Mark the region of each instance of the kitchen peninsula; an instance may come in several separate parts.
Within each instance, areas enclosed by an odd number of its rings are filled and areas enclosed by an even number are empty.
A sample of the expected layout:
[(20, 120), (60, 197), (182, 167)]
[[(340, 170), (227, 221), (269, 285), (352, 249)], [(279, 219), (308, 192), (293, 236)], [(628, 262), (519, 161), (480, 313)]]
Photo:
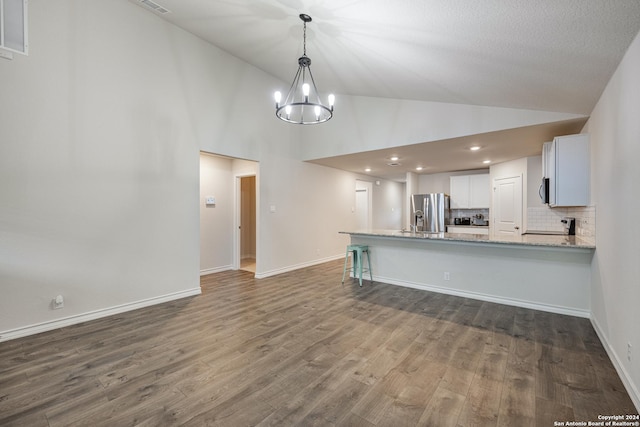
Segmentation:
[(369, 246), (374, 281), (456, 295), (476, 299), (588, 318), (590, 311), (591, 261), (595, 245), (577, 236), (539, 235), (504, 236), (444, 233), (426, 234), (395, 230), (366, 230), (340, 233), (351, 235), (351, 244), (364, 244)]

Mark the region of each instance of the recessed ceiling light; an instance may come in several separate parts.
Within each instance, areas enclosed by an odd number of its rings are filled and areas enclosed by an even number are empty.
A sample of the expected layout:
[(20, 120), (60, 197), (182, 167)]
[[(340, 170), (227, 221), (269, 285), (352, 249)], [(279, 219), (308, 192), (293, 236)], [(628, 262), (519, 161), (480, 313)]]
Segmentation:
[(483, 162), (484, 164), (488, 164), (491, 163), (491, 160), (484, 160)]
[(478, 146), (473, 146), (469, 148), (471, 151), (477, 151), (482, 147)]
[(365, 168), (365, 172), (371, 172), (371, 168)]
[(394, 162), (399, 160), (399, 157), (397, 156), (394, 156), (390, 157), (390, 159), (393, 163)]
[(420, 171), (424, 169), (423, 168), (422, 166), (418, 166), (417, 168), (416, 166), (416, 170)]

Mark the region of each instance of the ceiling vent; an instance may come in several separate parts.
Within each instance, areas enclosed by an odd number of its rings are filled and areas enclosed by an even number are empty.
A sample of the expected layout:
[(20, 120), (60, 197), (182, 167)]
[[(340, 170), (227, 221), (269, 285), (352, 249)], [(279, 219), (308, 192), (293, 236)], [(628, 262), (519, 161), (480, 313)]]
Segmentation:
[(156, 12), (160, 14), (165, 14), (170, 12), (169, 10), (154, 2), (150, 0), (138, 0), (143, 6)]

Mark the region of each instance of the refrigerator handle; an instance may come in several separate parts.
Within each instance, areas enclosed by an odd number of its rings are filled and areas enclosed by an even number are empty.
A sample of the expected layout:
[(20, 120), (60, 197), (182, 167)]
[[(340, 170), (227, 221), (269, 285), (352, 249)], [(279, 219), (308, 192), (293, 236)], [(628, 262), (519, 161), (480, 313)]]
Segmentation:
[(544, 186), (544, 178), (542, 178), (542, 181), (539, 188), (539, 196), (542, 202), (544, 203), (544, 195), (542, 193)]

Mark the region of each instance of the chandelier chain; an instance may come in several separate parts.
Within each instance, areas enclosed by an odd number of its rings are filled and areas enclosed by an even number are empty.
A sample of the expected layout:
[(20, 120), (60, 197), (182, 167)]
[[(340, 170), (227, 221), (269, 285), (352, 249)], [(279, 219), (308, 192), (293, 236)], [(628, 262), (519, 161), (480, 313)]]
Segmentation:
[(306, 21), (302, 21), (304, 22), (303, 29), (303, 56), (306, 56)]

